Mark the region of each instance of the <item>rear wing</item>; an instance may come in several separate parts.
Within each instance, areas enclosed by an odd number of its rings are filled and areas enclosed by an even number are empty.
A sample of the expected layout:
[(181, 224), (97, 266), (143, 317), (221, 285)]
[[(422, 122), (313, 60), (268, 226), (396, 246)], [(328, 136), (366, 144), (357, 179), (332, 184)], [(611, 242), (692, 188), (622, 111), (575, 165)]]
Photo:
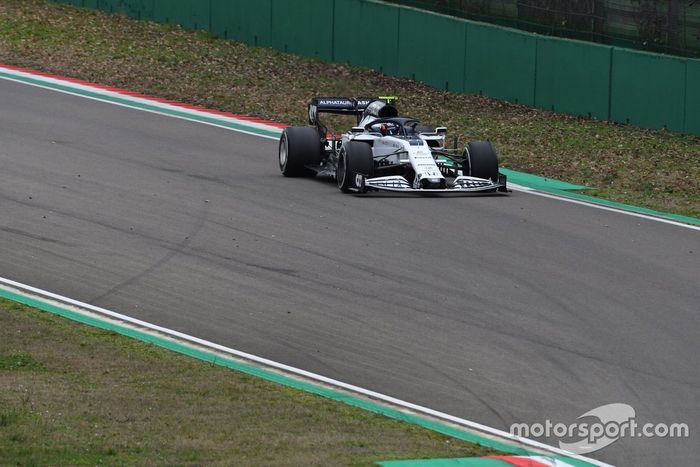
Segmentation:
[(308, 108), (309, 124), (314, 125), (319, 125), (319, 114), (324, 113), (342, 115), (355, 115), (359, 118), (370, 103), (378, 100), (386, 102), (388, 104), (392, 104), (396, 101), (396, 97), (392, 96), (382, 96), (380, 97), (357, 97), (353, 98), (341, 97), (314, 97), (309, 103)]

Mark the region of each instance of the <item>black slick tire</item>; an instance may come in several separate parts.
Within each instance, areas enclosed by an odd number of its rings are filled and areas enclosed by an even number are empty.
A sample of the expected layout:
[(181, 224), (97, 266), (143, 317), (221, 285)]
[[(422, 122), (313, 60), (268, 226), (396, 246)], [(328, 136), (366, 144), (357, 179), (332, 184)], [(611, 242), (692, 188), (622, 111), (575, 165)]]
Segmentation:
[(347, 193), (353, 191), (364, 191), (364, 187), (358, 187), (356, 181), (356, 174), (364, 175), (368, 178), (372, 178), (374, 174), (374, 163), (372, 149), (367, 143), (350, 141), (343, 144), (340, 150), (336, 175), (338, 187), (342, 192)]
[(463, 154), (464, 158), (463, 167), (463, 174), (493, 181), (494, 183), (498, 182), (499, 171), (498, 170), (498, 157), (494, 145), (489, 141), (475, 141), (467, 144)]
[(309, 127), (288, 127), (283, 132), (280, 138), (279, 147), (278, 158), (280, 169), (283, 175), (289, 177), (312, 177), (317, 173), (305, 166), (320, 164), (323, 155), (319, 133), (315, 128)]

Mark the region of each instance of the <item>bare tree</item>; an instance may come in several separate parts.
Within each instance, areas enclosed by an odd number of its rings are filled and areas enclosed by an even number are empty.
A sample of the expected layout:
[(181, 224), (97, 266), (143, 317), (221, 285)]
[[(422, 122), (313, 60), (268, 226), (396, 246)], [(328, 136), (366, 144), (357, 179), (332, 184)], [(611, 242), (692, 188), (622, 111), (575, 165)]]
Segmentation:
[(676, 48), (680, 46), (680, 9), (679, 0), (668, 0), (667, 19), (667, 32), (666, 43), (669, 47)]

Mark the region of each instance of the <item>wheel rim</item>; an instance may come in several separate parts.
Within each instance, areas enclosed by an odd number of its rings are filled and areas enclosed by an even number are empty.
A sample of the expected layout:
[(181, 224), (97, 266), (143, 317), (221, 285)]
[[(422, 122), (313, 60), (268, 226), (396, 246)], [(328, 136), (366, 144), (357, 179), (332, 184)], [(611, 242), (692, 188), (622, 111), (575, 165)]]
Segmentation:
[(340, 156), (338, 166), (336, 171), (336, 175), (338, 186), (342, 188), (345, 184), (346, 168), (346, 164), (345, 162), (346, 158), (344, 153), (341, 153)]
[(288, 158), (288, 143), (287, 139), (286, 134), (283, 134), (279, 149), (279, 162), (280, 166), (284, 171)]

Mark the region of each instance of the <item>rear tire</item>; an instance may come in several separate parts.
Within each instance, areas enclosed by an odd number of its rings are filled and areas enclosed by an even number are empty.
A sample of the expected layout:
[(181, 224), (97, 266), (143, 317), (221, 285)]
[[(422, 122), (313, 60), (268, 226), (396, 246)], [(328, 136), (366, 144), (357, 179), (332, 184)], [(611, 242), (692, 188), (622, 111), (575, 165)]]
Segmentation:
[(467, 144), (463, 154), (464, 158), (463, 167), (463, 174), (484, 179), (488, 179), (496, 183), (499, 175), (497, 154), (494, 145), (489, 141), (475, 141)]
[(321, 142), (317, 129), (310, 127), (288, 127), (283, 132), (280, 138), (278, 158), (280, 169), (283, 175), (289, 177), (298, 177), (303, 176), (312, 177), (316, 175), (316, 172), (306, 167), (308, 165), (319, 165), (322, 159), (323, 153)]
[[(347, 193), (359, 188), (356, 182), (356, 174), (361, 174), (369, 178), (374, 177), (374, 163), (372, 149), (369, 144), (361, 142), (349, 141), (342, 145), (339, 155), (338, 166), (336, 172), (336, 176), (338, 187), (342, 192)], [(363, 189), (359, 192), (367, 191)]]

